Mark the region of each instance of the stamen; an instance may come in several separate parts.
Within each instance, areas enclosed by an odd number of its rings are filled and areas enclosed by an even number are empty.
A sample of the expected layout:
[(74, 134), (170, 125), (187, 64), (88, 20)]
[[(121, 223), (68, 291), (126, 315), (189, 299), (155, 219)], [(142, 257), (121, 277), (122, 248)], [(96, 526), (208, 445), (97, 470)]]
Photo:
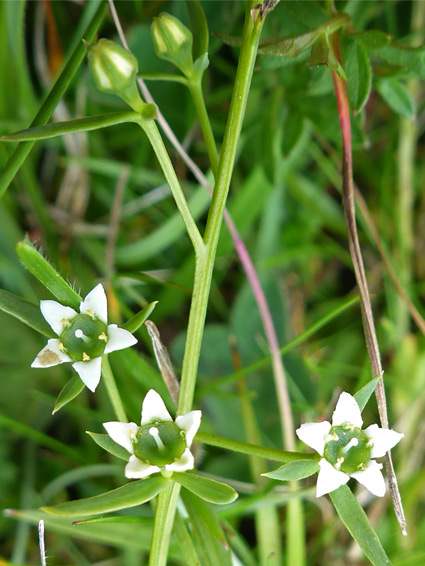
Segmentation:
[(58, 347), (59, 350), (63, 352), (65, 348), (64, 347), (63, 343), (61, 342), (59, 342)]
[(93, 318), (95, 318), (95, 314), (93, 310), (91, 309), (87, 309), (87, 311), (86, 311), (89, 316)]
[(81, 329), (76, 329), (74, 335), (75, 333), (75, 337), (78, 338), (83, 339), (84, 342), (88, 343), (90, 340), (83, 332)]
[(99, 340), (102, 340), (106, 342), (108, 339), (105, 333), (103, 331), (98, 337)]
[(62, 318), (60, 322), (65, 326), (69, 326), (70, 324), (69, 320), (65, 318)]
[(339, 436), (334, 432), (334, 433), (328, 435), (327, 437), (327, 441), (337, 441), (339, 440)]
[(156, 444), (159, 450), (164, 450), (165, 448), (165, 446), (162, 441), (159, 435), (159, 431), (157, 427), (151, 427), (149, 430), (149, 434), (153, 437)]
[(357, 438), (352, 438), (348, 444), (344, 447), (341, 449), (341, 453), (344, 454), (345, 454), (353, 447), (358, 446), (359, 442)]
[(90, 359), (90, 355), (89, 357), (86, 352), (83, 352), (83, 361), (90, 361), (91, 357)]
[(337, 470), (340, 470), (341, 466), (344, 461), (344, 458), (343, 457), (339, 457), (336, 462), (335, 467)]

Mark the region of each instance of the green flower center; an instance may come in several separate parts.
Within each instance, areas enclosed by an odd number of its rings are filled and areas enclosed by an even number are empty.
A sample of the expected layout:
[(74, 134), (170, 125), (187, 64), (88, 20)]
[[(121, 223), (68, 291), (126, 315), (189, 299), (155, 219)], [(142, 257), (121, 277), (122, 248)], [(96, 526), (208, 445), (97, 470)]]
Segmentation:
[(181, 457), (186, 448), (185, 432), (183, 431), (173, 422), (155, 421), (139, 428), (133, 444), (134, 448), (134, 454), (142, 461), (161, 467), (174, 462)]
[(107, 325), (93, 315), (83, 314), (79, 314), (67, 323), (60, 337), (60, 348), (70, 356), (73, 361), (89, 361), (94, 358), (101, 356), (104, 352), (105, 346), (108, 340)]
[(362, 430), (346, 423), (345, 425), (332, 427), (327, 437), (324, 452), (324, 458), (337, 469), (345, 473), (350, 474), (364, 469), (370, 460), (372, 447), (373, 443)]

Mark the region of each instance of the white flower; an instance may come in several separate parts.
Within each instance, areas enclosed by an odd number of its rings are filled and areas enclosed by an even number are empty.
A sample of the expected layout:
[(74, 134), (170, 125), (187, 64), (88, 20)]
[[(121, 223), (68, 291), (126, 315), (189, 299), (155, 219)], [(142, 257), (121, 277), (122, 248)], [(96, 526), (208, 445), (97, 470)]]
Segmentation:
[(134, 423), (108, 422), (103, 425), (111, 438), (118, 444), (125, 448), (131, 455), (125, 469), (125, 477), (133, 479), (140, 479), (159, 472), (168, 477), (174, 472), (182, 472), (194, 468), (194, 458), (190, 450), (193, 439), (200, 425), (201, 417), (201, 410), (196, 410), (177, 417), (174, 422), (159, 394), (151, 389), (147, 394), (143, 402), (141, 416), (141, 427)]
[(335, 490), (353, 477), (375, 495), (381, 497), (385, 494), (385, 481), (381, 471), (383, 465), (372, 459), (381, 457), (398, 443), (404, 435), (388, 429), (383, 429), (374, 424), (361, 431), (363, 422), (360, 409), (354, 397), (344, 391), (340, 397), (332, 417), (332, 425), (326, 421), (318, 423), (304, 423), (296, 432), (298, 437), (306, 444), (318, 452), (322, 457), (319, 463), (320, 471), (318, 476), (316, 497), (320, 497)]
[(98, 284), (86, 297), (80, 304), (80, 313), (69, 307), (52, 300), (44, 300), (39, 304), (42, 314), (59, 338), (55, 339), (49, 339), (47, 344), (39, 353), (30, 367), (41, 368), (49, 367), (66, 362), (73, 362), (72, 366), (77, 372), (83, 382), (91, 391), (95, 391), (101, 376), (101, 359), (102, 355), (134, 345), (138, 341), (131, 333), (124, 329), (119, 328), (114, 324), (107, 325), (107, 300), (105, 292), (101, 284)]

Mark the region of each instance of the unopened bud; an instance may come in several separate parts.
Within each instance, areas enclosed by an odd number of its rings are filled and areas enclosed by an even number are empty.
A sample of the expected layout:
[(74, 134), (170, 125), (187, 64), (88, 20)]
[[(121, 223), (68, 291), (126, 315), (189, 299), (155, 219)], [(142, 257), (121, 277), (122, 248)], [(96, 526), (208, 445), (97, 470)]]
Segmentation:
[(166, 13), (161, 13), (152, 23), (151, 30), (155, 51), (158, 57), (171, 62), (175, 65), (189, 78), (193, 72), (192, 44), (193, 40), (192, 32), (176, 18)]

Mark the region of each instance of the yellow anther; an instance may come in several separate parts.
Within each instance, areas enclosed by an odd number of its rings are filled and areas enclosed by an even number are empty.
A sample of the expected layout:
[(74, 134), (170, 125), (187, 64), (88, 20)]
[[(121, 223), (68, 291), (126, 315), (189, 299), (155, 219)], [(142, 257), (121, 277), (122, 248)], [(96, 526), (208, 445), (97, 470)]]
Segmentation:
[(90, 356), (88, 356), (84, 351), (83, 354), (83, 361), (88, 361), (90, 360)]
[(337, 461), (335, 467), (339, 470), (341, 466), (344, 461), (344, 458), (343, 457), (339, 457), (338, 459), (337, 457)]
[(69, 320), (65, 318), (62, 318), (60, 322), (65, 326), (69, 326), (70, 324)]
[(104, 340), (106, 342), (108, 338), (107, 337), (105, 333), (103, 331), (98, 337), (99, 340)]
[(87, 309), (87, 313), (90, 317), (95, 318), (95, 314), (93, 310), (91, 309)]
[(328, 441), (338, 441), (339, 439), (338, 435), (335, 433), (331, 433), (333, 434), (328, 435)]
[(64, 349), (65, 349), (63, 344), (64, 343), (60, 342), (59, 341), (58, 348), (60, 351), (64, 351)]

